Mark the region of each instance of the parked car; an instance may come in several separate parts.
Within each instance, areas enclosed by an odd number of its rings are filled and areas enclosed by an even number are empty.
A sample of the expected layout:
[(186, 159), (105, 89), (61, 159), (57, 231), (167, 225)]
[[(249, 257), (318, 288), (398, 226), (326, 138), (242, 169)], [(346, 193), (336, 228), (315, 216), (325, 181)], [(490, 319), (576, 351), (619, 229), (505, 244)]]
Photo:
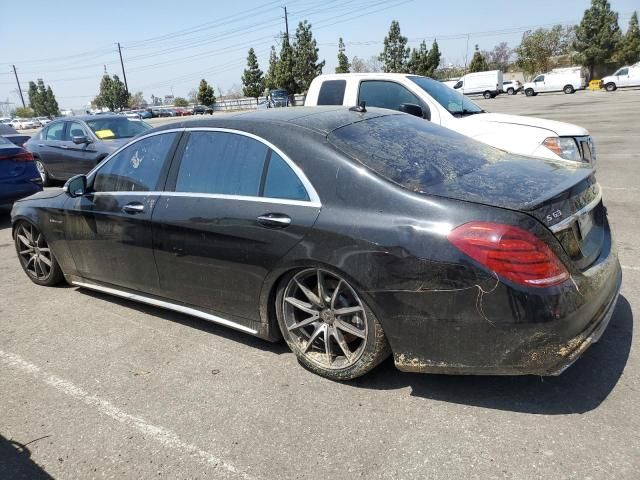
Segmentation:
[(176, 107), (172, 110), (174, 110), (176, 114), (176, 116), (187, 116), (192, 115), (192, 111), (186, 108), (182, 107)]
[(32, 119), (16, 118), (9, 122), (9, 124), (14, 128), (20, 130), (28, 129), (32, 129), (36, 128), (36, 125)]
[(614, 91), (618, 88), (640, 86), (640, 62), (634, 65), (622, 67), (610, 76), (607, 76), (602, 79), (602, 84), (606, 91)]
[(587, 130), (576, 125), (537, 118), (493, 113), (488, 113), (467, 97), (435, 80), (425, 77), (407, 74), (371, 73), (329, 74), (316, 77), (311, 84), (304, 104), (308, 106), (323, 105), (336, 105), (355, 106), (365, 102), (367, 106), (387, 108), (410, 113), (490, 145), (513, 153), (577, 161), (594, 164), (596, 157), (593, 141)]
[(137, 111), (125, 111), (121, 113), (126, 117), (128, 118), (139, 119), (141, 118), (139, 112)]
[(147, 109), (143, 110), (140, 110), (138, 113), (140, 119), (146, 119), (153, 118), (153, 116), (152, 112)]
[(201, 115), (208, 114), (212, 115), (213, 113), (213, 108), (201, 105), (197, 105), (193, 107), (193, 115)]
[(77, 174), (88, 172), (99, 162), (133, 137), (150, 129), (151, 126), (141, 121), (114, 114), (108, 115), (103, 115), (70, 117), (53, 121), (25, 143), (25, 147), (32, 153), (44, 185), (49, 186), (54, 180), (65, 180)]
[(30, 135), (18, 133), (14, 128), (7, 124), (0, 124), (0, 136), (10, 141), (14, 144), (18, 146), (22, 147), (27, 140), (31, 138)]
[[(601, 336), (612, 315), (621, 283), (621, 271), (598, 184), (589, 166), (511, 155), (415, 117), (384, 109), (331, 107), (272, 110), (166, 125), (134, 139), (87, 174), (73, 177), (62, 189), (36, 195), (13, 205), (12, 220), (16, 248), (23, 270), (36, 285), (54, 285), (66, 280), (73, 285), (189, 314), (270, 340), (284, 338), (301, 363), (315, 373), (340, 381), (364, 375), (391, 354), (400, 370), (445, 373), (550, 375), (561, 373)], [(46, 261), (33, 256), (33, 237), (40, 238)]]
[(43, 126), (44, 126), (51, 122), (51, 121), (52, 120), (47, 117), (41, 116), (43, 117), (37, 117), (37, 119), (42, 127)]
[(290, 97), (288, 91), (284, 89), (276, 89), (270, 91), (268, 97), (268, 108), (289, 107), (290, 105)]
[(572, 94), (577, 90), (585, 89), (586, 81), (582, 69), (570, 67), (571, 68), (563, 68), (555, 69), (550, 72), (542, 74), (537, 76), (530, 82), (525, 83), (523, 87), (526, 96), (535, 96), (539, 93), (546, 92), (558, 92), (562, 91), (566, 94)]
[(463, 95), (482, 95), (485, 99), (494, 98), (502, 92), (503, 78), (503, 73), (499, 70), (492, 70), (494, 71), (475, 72), (464, 75), (452, 88), (459, 90)]
[(520, 81), (516, 80), (512, 80), (514, 81), (504, 81), (503, 84), (502, 91), (508, 94), (509, 95), (515, 95), (522, 89), (522, 85)]
[(42, 183), (32, 156), (28, 151), (5, 138), (0, 136), (0, 206), (5, 206), (10, 205), (15, 201), (38, 192), (42, 190)]

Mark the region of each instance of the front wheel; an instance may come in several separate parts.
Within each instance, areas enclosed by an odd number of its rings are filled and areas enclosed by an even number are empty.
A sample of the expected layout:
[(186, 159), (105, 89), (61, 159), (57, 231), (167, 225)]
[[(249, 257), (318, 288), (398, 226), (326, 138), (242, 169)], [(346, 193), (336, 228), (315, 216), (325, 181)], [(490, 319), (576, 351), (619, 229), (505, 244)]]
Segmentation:
[(605, 90), (609, 92), (615, 91), (617, 88), (617, 86), (612, 82), (605, 84)]
[(489, 99), (493, 97), (492, 96), (491, 92), (487, 91), (486, 90), (483, 94), (483, 96), (485, 99)]
[(575, 90), (572, 85), (567, 85), (563, 88), (563, 92), (566, 94), (572, 94), (576, 91)]
[(512, 88), (508, 88), (507, 93), (509, 95), (515, 95), (515, 90)]
[(527, 97), (531, 97), (534, 96), (534, 90), (529, 88), (525, 90), (525, 94)]
[(52, 253), (47, 242), (41, 232), (33, 225), (27, 222), (22, 222), (15, 228), (14, 239), (15, 247), (22, 267), (26, 274), (34, 283), (44, 286), (53, 286), (61, 283), (64, 278), (61, 268)]
[(36, 167), (38, 171), (42, 181), (43, 186), (46, 187), (50, 186), (52, 183), (52, 181), (44, 165), (40, 159), (36, 159), (35, 161)]
[(276, 297), (276, 310), (279, 327), (288, 345), (302, 365), (317, 374), (333, 380), (351, 380), (367, 373), (384, 360), (391, 352), (380, 323), (353, 286), (341, 276), (327, 269), (309, 268), (290, 275), (282, 281)]

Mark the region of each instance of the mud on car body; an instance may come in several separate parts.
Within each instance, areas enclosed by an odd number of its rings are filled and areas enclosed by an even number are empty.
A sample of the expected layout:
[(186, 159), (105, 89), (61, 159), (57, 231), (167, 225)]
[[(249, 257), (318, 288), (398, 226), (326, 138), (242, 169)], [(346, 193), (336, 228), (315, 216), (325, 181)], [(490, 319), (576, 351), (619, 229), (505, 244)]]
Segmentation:
[(158, 128), (126, 145), (85, 176), (73, 177), (63, 190), (45, 192), (15, 204), (12, 217), (16, 247), (24, 269), (33, 281), (46, 286), (61, 281), (198, 316), (272, 341), (283, 337), (304, 366), (331, 379), (350, 379), (366, 373), (392, 353), (397, 367), (407, 371), (488, 374), (557, 374), (571, 364), (606, 328), (620, 287), (621, 272), (599, 187), (592, 169), (575, 163), (517, 156), (493, 148), (410, 115), (379, 109), (348, 109), (341, 106), (270, 110), (175, 124)]

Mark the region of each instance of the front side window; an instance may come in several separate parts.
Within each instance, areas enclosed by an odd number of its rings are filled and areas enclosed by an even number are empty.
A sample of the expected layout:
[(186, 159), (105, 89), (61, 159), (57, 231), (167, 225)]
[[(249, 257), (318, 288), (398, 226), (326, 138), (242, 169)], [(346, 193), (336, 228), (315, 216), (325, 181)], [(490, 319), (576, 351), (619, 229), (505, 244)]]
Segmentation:
[(267, 154), (269, 150), (267, 146), (256, 140), (242, 135), (223, 132), (200, 132), (196, 131), (191, 133), (183, 154), (176, 182), (175, 190), (179, 192), (188, 192), (250, 196), (258, 196), (263, 169)]
[(96, 173), (93, 186), (93, 190), (97, 192), (136, 191), (153, 191), (159, 189), (158, 184), (165, 162), (178, 135), (177, 131), (158, 135), (154, 135), (136, 142), (125, 148), (107, 161)]
[(73, 137), (86, 136), (86, 133), (83, 126), (78, 122), (73, 121), (68, 123), (67, 133), (65, 137), (65, 141), (72, 141)]
[(51, 141), (59, 141), (63, 140), (64, 126), (64, 122), (59, 122), (50, 125), (47, 129), (45, 136), (45, 139)]
[(343, 103), (346, 86), (346, 80), (329, 80), (322, 83), (318, 98), (317, 105), (342, 105)]
[(359, 91), (358, 104), (364, 101), (367, 106), (371, 106), (396, 110), (400, 110), (400, 105), (407, 103), (420, 105), (419, 101), (416, 96), (403, 86), (394, 82), (377, 81), (365, 81), (361, 82)]
[(533, 80), (534, 84), (536, 82), (540, 82), (544, 81), (545, 78), (544, 75), (541, 75), (537, 77)]
[(272, 151), (265, 181), (263, 194), (265, 197), (306, 201), (310, 199), (304, 186), (301, 181), (288, 164), (276, 153)]
[(628, 75), (628, 68), (623, 68), (619, 70), (615, 75), (618, 76)]

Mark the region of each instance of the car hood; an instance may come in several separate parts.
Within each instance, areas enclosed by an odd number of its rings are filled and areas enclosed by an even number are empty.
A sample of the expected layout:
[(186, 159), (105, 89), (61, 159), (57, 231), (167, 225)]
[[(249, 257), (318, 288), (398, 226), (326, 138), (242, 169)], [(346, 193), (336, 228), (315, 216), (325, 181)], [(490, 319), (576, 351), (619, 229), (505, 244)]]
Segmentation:
[(466, 123), (471, 124), (478, 123), (501, 124), (506, 124), (524, 126), (547, 130), (559, 136), (584, 136), (590, 134), (587, 130), (579, 126), (568, 123), (532, 117), (497, 113), (485, 113), (472, 115), (460, 120)]
[(64, 189), (60, 187), (58, 188), (48, 188), (22, 199), (16, 201), (18, 202), (30, 200), (37, 200), (54, 198), (59, 196), (64, 193)]

